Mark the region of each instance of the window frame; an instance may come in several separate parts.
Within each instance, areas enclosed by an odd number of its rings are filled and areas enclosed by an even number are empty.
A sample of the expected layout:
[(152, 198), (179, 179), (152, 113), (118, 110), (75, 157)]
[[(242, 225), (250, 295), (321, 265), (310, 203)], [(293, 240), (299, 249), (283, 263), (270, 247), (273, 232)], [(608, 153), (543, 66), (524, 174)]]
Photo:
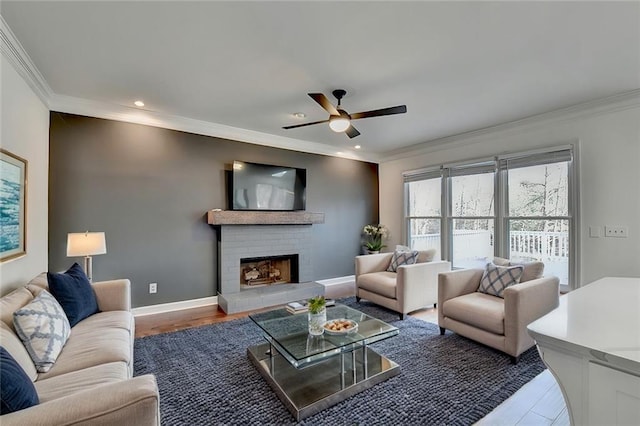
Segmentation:
[[(509, 225), (512, 220), (567, 220), (569, 224), (569, 246), (568, 285), (561, 285), (561, 290), (568, 291), (579, 287), (579, 219), (578, 215), (579, 187), (577, 157), (578, 159), (578, 143), (499, 155), (489, 158), (483, 158), (457, 163), (446, 164), (403, 173), (404, 197), (404, 215), (403, 240), (406, 245), (411, 244), (411, 219), (440, 219), (440, 251), (444, 260), (453, 261), (453, 221), (457, 219), (494, 219), (494, 255), (507, 258), (510, 256)], [(567, 216), (509, 216), (508, 163), (514, 162), (516, 168), (545, 164), (551, 164), (567, 161)], [(489, 167), (494, 167), (494, 216), (470, 217), (452, 216), (452, 177), (456, 176), (476, 174), (480, 170), (485, 170)], [(441, 216), (410, 216), (409, 182), (431, 179), (439, 176), (441, 180)]]
[(438, 216), (410, 216), (410, 198), (409, 183), (416, 181), (435, 179), (440, 179), (442, 186), (443, 175), (442, 177), (443, 170), (442, 166), (434, 167), (417, 170), (416, 171), (403, 173), (404, 183), (404, 209), (403, 244), (409, 246), (411, 243), (410, 239), (411, 231), (411, 220), (420, 219), (434, 219), (440, 221), (440, 252), (442, 257), (444, 256), (443, 245), (443, 239), (444, 226), (442, 205), (444, 205), (444, 188), (441, 186), (441, 214)]
[[(473, 162), (457, 163), (444, 166), (443, 179), (443, 184), (447, 190), (444, 198), (445, 208), (440, 207), (446, 216), (442, 218), (446, 226), (446, 238), (442, 237), (440, 239), (446, 242), (447, 256), (447, 260), (451, 262), (453, 269), (454, 259), (454, 243), (453, 228), (455, 220), (492, 220), (493, 224), (494, 254), (495, 254), (497, 215), (497, 196), (495, 184), (497, 171), (494, 158), (489, 159), (477, 160)], [(455, 177), (476, 175), (484, 173), (493, 173), (493, 195), (494, 199), (492, 216), (453, 216), (453, 184), (452, 179)]]

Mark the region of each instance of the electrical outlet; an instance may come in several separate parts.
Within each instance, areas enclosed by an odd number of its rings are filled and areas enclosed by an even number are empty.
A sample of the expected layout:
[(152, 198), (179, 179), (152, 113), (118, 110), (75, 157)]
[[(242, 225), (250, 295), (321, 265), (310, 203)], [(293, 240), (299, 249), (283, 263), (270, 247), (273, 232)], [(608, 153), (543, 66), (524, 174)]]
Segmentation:
[(149, 292), (150, 294), (154, 294), (157, 293), (157, 283), (150, 283), (149, 286)]
[(628, 227), (618, 226), (605, 226), (605, 235), (606, 237), (627, 238), (628, 236)]

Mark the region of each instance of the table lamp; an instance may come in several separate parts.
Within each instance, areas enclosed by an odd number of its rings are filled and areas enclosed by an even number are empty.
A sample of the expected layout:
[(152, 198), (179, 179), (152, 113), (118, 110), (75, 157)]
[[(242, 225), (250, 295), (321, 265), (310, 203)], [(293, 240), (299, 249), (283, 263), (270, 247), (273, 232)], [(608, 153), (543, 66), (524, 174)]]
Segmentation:
[(87, 232), (82, 233), (68, 233), (67, 246), (67, 257), (77, 257), (84, 256), (84, 269), (89, 281), (92, 281), (92, 255), (106, 254), (106, 247), (105, 232)]

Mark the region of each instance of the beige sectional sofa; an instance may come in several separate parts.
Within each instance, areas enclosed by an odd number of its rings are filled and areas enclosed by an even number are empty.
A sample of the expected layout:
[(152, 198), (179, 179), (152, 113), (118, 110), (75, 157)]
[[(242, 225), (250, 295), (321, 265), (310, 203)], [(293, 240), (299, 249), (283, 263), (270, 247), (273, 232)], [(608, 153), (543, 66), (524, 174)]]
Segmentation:
[(159, 397), (155, 376), (147, 375), (133, 378), (133, 348), (135, 325), (134, 318), (131, 312), (129, 280), (117, 280), (92, 283), (100, 312), (82, 320), (71, 329), (71, 334), (55, 363), (47, 373), (38, 373), (27, 351), (15, 331), (13, 324), (13, 312), (28, 304), (44, 289), (48, 289), (46, 274), (41, 274), (25, 286), (17, 289), (0, 299), (0, 343), (18, 363), (34, 383), (40, 403), (32, 407), (0, 416), (2, 426), (24, 425), (159, 425)]

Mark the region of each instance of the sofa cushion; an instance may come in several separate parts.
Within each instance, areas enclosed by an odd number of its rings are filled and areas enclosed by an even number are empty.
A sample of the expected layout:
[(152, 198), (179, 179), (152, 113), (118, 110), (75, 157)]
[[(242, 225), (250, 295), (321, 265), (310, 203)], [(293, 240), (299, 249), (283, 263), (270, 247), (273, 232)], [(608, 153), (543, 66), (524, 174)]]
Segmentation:
[(419, 252), (416, 250), (412, 250), (407, 247), (403, 247), (403, 248), (399, 250), (397, 248), (394, 252), (390, 264), (386, 271), (393, 272), (397, 272), (397, 267), (404, 265), (412, 265), (416, 263), (418, 259)]
[(126, 364), (122, 362), (115, 362), (100, 365), (79, 370), (37, 381), (35, 386), (41, 403), (64, 397), (71, 394), (88, 390), (96, 386), (111, 383), (119, 382), (128, 378), (128, 368)]
[(520, 279), (520, 283), (543, 277), (544, 269), (544, 263), (539, 261), (523, 262), (513, 262), (508, 259), (498, 257), (494, 257), (493, 263), (499, 266), (523, 266), (524, 270)]
[(113, 328), (126, 330), (127, 332), (131, 332), (134, 328), (134, 316), (128, 311), (109, 311), (98, 313), (87, 318), (76, 325), (72, 331), (73, 335), (81, 335), (85, 333), (94, 333), (98, 330), (102, 330), (113, 329)]
[(47, 277), (50, 291), (62, 306), (72, 327), (76, 325), (81, 320), (99, 312), (96, 296), (86, 275), (78, 263), (74, 263), (66, 272), (60, 274), (56, 273), (47, 273)]
[(520, 265), (524, 267), (523, 272), (521, 277), (520, 282), (524, 282), (544, 277), (543, 276), (544, 270), (544, 262), (533, 261), (535, 262), (520, 263), (516, 263), (512, 262), (512, 265)]
[(0, 343), (9, 353), (25, 372), (32, 382), (39, 376), (34, 363), (20, 339), (11, 328), (3, 322), (0, 321)]
[(430, 262), (434, 260), (437, 250), (435, 249), (428, 249), (430, 250), (425, 250), (419, 251), (418, 259), (417, 262), (419, 263)]
[(32, 359), (38, 372), (47, 372), (52, 367), (62, 350), (70, 334), (70, 328), (69, 323), (62, 308), (53, 296), (43, 289), (40, 294), (24, 307), (14, 312), (14, 326), (17, 334), (20, 338)]
[(33, 406), (39, 403), (38, 395), (33, 383), (24, 371), (11, 355), (6, 351), (4, 347), (0, 347), (0, 414), (7, 414)]
[(519, 283), (524, 268), (521, 266), (514, 266), (506, 267), (494, 265), (493, 263), (487, 264), (477, 291), (483, 293), (503, 298), (504, 290), (508, 287)]
[[(510, 261), (511, 260), (499, 257), (494, 257), (492, 263), (498, 266), (511, 266)], [(487, 259), (487, 263), (491, 262), (489, 261), (491, 260)]]
[(24, 287), (21, 287), (4, 296), (0, 300), (0, 317), (5, 324), (9, 326), (11, 330), (15, 331), (13, 323), (13, 313), (24, 306), (31, 302), (34, 298), (33, 294), (29, 290)]
[(26, 286), (33, 286), (38, 287), (42, 289), (49, 290), (48, 287), (48, 283), (47, 274), (46, 272), (42, 272), (31, 280), (29, 282)]
[(79, 330), (77, 326), (72, 329), (72, 333), (54, 366), (47, 373), (43, 373), (38, 376), (38, 380), (45, 379), (78, 370), (112, 362), (123, 362), (128, 365), (132, 362), (131, 339), (129, 331), (121, 328), (97, 327), (86, 327)]
[(381, 271), (383, 272), (377, 272), (365, 274), (358, 276), (358, 281), (357, 285), (358, 287), (372, 292), (386, 297), (396, 299), (396, 280), (397, 274), (393, 272)]
[(500, 335), (504, 335), (504, 299), (478, 292), (474, 292), (447, 300), (442, 307), (444, 316), (489, 332)]

